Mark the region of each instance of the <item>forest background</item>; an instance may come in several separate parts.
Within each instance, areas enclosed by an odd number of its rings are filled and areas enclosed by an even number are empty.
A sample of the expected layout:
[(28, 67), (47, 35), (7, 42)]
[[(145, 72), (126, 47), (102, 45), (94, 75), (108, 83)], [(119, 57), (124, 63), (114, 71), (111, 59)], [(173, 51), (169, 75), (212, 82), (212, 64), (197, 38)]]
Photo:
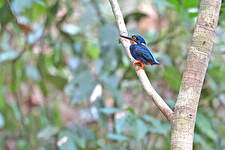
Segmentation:
[[(142, 150), (168, 150), (170, 146), (170, 125), (143, 89), (137, 78), (135, 71), (126, 55), (124, 50), (118, 41), (119, 35), (109, 2), (102, 0), (50, 0), (0, 0), (0, 141), (0, 149), (17, 150), (31, 149), (52, 150), (58, 149), (63, 150), (112, 150), (116, 149), (121, 150), (137, 149)], [(127, 1), (121, 0), (119, 4), (124, 15), (126, 24), (130, 34), (140, 34), (145, 38), (161, 66), (146, 66), (146, 72), (153, 86), (172, 109), (175, 103), (185, 65), (188, 49), (191, 43), (191, 39), (198, 12), (199, 0), (131, 0)], [(225, 144), (225, 31), (225, 4), (223, 0), (216, 35), (214, 47), (204, 83), (199, 104), (195, 130), (194, 149), (203, 150), (225, 150)]]

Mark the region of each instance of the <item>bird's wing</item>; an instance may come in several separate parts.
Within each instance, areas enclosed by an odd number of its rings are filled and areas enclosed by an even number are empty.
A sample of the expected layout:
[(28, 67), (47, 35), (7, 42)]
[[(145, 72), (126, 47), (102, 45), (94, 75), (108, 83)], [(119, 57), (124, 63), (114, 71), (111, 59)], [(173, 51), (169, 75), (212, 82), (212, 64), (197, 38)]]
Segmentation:
[(145, 59), (149, 61), (149, 62), (158, 63), (158, 62), (153, 56), (149, 48), (141, 44), (138, 44), (137, 47), (138, 54), (144, 58)]

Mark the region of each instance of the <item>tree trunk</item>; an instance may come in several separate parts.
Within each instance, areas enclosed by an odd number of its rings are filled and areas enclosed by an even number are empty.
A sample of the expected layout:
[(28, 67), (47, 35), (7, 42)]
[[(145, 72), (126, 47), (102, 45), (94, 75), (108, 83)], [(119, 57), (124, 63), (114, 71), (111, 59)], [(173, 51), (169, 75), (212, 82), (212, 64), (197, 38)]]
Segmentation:
[(201, 0), (197, 23), (196, 24), (192, 39), (192, 44), (189, 50), (186, 68), (184, 72), (180, 89), (175, 107), (174, 114), (172, 115), (171, 122), (172, 129), (171, 134), (171, 150), (193, 150), (193, 143), (194, 131), (197, 109), (201, 91), (205, 75), (208, 65), (210, 59), (211, 51), (213, 46), (213, 42), (215, 35), (215, 30), (218, 22), (220, 6), (221, 6), (221, 0)]

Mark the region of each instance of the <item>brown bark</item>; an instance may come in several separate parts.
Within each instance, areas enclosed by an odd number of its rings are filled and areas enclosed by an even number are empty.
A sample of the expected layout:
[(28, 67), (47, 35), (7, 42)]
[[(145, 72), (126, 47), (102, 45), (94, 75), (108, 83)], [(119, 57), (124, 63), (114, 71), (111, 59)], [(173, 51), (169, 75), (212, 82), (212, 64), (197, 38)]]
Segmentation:
[(221, 0), (201, 0), (197, 23), (196, 24), (192, 39), (192, 44), (189, 50), (186, 68), (183, 74), (182, 82), (177, 100), (175, 107), (174, 113), (171, 119), (171, 124), (172, 128), (171, 135), (171, 150), (193, 150), (193, 143), (194, 131), (197, 109), (202, 87), (209, 60), (210, 60), (211, 51), (213, 46), (213, 42), (215, 35), (215, 31), (217, 24), (219, 16), (219, 12), (221, 4)]

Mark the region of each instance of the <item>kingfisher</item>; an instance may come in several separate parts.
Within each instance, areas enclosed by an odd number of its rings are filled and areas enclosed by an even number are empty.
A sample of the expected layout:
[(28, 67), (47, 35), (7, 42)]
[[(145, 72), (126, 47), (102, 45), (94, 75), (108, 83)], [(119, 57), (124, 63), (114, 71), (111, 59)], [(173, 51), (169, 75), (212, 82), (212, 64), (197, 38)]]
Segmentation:
[(132, 56), (137, 62), (134, 62), (133, 65), (134, 67), (137, 63), (138, 64), (142, 65), (135, 71), (139, 71), (140, 69), (144, 70), (144, 66), (147, 65), (158, 65), (160, 64), (153, 56), (150, 48), (147, 47), (144, 38), (143, 38), (139, 35), (133, 35), (130, 37), (125, 36), (121, 35), (119, 36), (121, 37), (130, 40), (131, 42), (130, 48), (130, 52)]

